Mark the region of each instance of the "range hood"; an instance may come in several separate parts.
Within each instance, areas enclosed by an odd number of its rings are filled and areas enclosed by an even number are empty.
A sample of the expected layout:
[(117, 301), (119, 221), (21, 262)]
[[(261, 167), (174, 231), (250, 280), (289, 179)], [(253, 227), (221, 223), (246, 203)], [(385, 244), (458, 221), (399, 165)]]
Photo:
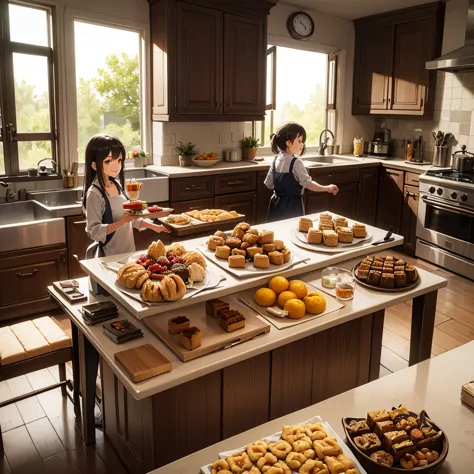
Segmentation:
[(469, 6), (467, 20), (467, 25), (465, 42), (464, 46), (448, 53), (432, 61), (426, 62), (426, 68), (430, 70), (438, 70), (452, 72), (463, 70), (474, 70), (474, 0), (469, 0)]

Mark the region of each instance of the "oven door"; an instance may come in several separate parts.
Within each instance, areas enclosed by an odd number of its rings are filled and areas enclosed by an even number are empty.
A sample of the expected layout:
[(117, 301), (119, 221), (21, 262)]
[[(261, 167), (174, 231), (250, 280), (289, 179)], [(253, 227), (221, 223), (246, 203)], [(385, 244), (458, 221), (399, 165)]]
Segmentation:
[(469, 259), (474, 260), (474, 211), (431, 198), (431, 196), (422, 193), (419, 205), (417, 228), (417, 237), (452, 252)]

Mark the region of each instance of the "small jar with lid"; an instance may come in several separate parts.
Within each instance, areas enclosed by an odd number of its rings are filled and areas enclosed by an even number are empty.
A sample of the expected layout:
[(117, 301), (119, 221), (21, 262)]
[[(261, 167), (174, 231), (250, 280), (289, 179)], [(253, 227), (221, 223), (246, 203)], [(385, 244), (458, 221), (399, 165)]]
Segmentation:
[(354, 297), (355, 289), (355, 279), (350, 271), (341, 269), (337, 275), (336, 280), (336, 297), (341, 300), (350, 300)]
[(321, 281), (324, 288), (333, 289), (336, 287), (337, 276), (340, 271), (337, 267), (326, 267), (322, 272), (322, 277)]

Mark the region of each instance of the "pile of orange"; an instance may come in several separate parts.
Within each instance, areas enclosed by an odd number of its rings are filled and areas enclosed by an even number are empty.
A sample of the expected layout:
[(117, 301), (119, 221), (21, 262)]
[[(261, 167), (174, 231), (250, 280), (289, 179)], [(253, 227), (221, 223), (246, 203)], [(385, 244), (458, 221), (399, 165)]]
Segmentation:
[(196, 155), (195, 159), (198, 160), (216, 160), (218, 156), (217, 153), (213, 152), (207, 154), (205, 153)]
[(315, 314), (319, 314), (325, 311), (326, 307), (326, 300), (323, 294), (316, 292), (308, 293), (308, 289), (305, 283), (300, 280), (293, 280), (289, 281), (285, 278), (281, 276), (275, 276), (269, 283), (268, 287), (258, 289), (255, 294), (255, 301), (259, 306), (268, 307), (276, 304), (288, 312), (288, 317), (295, 319), (300, 319), (304, 317), (306, 313)]

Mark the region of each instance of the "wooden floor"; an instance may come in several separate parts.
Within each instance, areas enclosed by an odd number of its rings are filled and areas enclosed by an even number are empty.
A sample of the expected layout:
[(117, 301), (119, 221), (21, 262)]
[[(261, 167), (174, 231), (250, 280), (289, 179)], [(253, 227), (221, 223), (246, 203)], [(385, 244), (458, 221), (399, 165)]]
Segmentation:
[[(96, 429), (97, 444), (86, 448), (82, 443), (81, 436), (75, 428), (76, 422), (72, 403), (60, 395), (61, 390), (57, 389), (0, 409), (0, 422), (3, 434), (5, 453), (0, 459), (0, 474), (57, 474), (61, 473), (74, 474), (126, 474), (125, 469), (101, 431)], [(474, 282), (442, 270), (426, 262), (404, 256), (406, 260), (429, 271), (434, 272), (448, 279), (448, 287), (439, 291), (432, 356), (438, 355), (470, 341), (474, 339)], [(386, 310), (380, 376), (384, 376), (404, 368), (408, 367), (409, 345), (411, 318), (411, 301)], [(43, 387), (58, 381), (57, 367), (36, 372), (0, 383), (0, 401)], [(56, 316), (58, 323), (66, 331), (70, 330), (66, 316)], [(69, 377), (73, 376), (68, 367)]]

